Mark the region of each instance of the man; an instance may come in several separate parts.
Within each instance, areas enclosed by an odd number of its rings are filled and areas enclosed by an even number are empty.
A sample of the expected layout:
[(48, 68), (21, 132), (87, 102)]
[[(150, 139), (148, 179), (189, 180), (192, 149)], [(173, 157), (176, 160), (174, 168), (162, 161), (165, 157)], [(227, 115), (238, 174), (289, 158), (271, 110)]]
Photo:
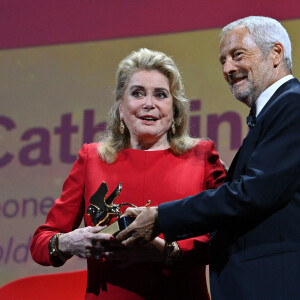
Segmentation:
[(166, 240), (170, 242), (211, 232), (211, 259), (210, 266), (212, 300), (295, 300), (300, 298), (300, 152), (300, 83), (292, 75), (291, 44), (287, 33), (280, 23), (273, 19), (262, 17), (248, 17), (229, 24), (223, 29), (220, 47), (220, 56), (224, 77), (235, 97), (250, 107), (255, 114), (248, 118), (248, 124), (252, 127), (232, 163), (227, 176), (227, 182), (217, 189), (205, 191), (197, 195), (163, 204), (158, 207), (129, 209), (126, 215), (138, 215), (134, 223), (116, 237), (127, 246), (148, 241), (162, 231)]

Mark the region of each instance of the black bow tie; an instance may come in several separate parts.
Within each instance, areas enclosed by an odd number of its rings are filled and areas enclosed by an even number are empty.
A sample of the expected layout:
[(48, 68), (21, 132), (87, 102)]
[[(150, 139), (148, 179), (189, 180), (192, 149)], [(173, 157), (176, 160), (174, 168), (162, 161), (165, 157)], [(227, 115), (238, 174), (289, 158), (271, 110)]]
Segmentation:
[(247, 124), (250, 129), (251, 129), (255, 126), (256, 120), (256, 106), (254, 103), (251, 108), (250, 112), (247, 118)]

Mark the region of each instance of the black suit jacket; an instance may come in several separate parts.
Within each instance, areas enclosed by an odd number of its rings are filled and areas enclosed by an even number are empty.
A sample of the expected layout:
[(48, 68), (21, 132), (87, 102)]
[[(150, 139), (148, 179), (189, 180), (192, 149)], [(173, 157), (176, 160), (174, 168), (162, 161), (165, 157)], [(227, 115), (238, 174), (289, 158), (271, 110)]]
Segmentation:
[(227, 182), (215, 190), (208, 190), (194, 196), (162, 204), (158, 207), (158, 215), (160, 226), (167, 241), (178, 240), (211, 232), (211, 256), (210, 267), (212, 300), (264, 300), (268, 299), (277, 300), (300, 300), (300, 159), (300, 84), (297, 79), (291, 79), (278, 89), (258, 116), (255, 127), (249, 132), (231, 166), (227, 178)]

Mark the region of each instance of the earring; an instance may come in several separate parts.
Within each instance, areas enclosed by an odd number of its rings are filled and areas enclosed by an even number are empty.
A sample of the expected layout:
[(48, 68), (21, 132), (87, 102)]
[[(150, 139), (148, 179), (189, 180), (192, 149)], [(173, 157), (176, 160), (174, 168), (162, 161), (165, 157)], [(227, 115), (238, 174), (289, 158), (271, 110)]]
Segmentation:
[(173, 135), (174, 134), (176, 133), (176, 129), (174, 120), (173, 119), (171, 127)]
[(122, 119), (121, 121), (120, 119), (120, 123), (119, 130), (121, 134), (124, 134), (125, 126)]

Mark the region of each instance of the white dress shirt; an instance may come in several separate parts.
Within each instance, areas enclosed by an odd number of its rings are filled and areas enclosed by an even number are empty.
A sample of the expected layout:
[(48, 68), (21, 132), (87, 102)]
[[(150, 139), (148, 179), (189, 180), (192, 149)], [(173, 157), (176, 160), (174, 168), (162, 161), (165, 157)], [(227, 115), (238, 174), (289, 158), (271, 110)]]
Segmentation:
[(276, 91), (279, 87), (289, 80), (295, 77), (291, 76), (293, 75), (288, 75), (284, 77), (277, 81), (265, 90), (258, 98), (256, 102), (256, 118), (260, 112), (266, 104)]

